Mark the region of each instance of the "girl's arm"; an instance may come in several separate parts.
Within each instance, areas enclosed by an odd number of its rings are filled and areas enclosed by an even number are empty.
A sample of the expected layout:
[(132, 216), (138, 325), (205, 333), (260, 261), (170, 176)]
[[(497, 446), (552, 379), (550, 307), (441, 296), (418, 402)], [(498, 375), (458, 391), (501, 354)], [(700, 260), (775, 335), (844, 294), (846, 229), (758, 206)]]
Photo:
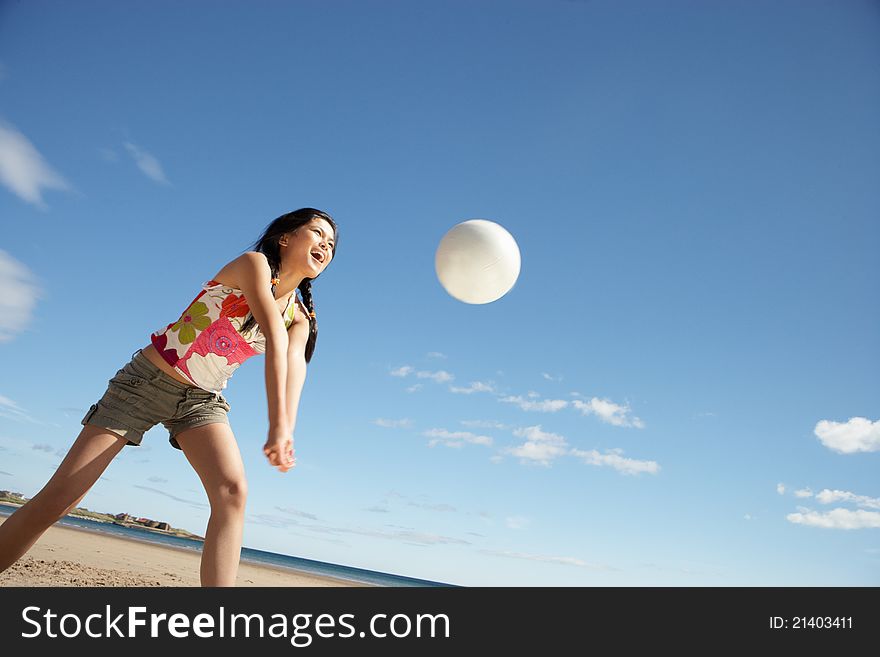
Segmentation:
[(295, 435), (295, 427), (301, 393), (306, 377), (307, 364), (305, 358), (305, 349), (309, 334), (309, 322), (306, 317), (301, 320), (293, 323), (288, 332), (289, 336), (288, 359), (286, 390), (286, 397), (291, 433)]
[(266, 367), (265, 378), (268, 409), (269, 431), (268, 443), (278, 442), (290, 437), (292, 429), (286, 397), (288, 334), (283, 320), (271, 291), (271, 270), (265, 256), (258, 252), (247, 252), (234, 261), (236, 279), (246, 298), (248, 305), (266, 340)]
[(264, 453), (269, 460), (270, 464), (277, 467), (281, 472), (285, 472), (295, 466), (293, 439), (299, 401), (306, 375), (305, 347), (309, 334), (309, 323), (307, 318), (302, 318), (295, 321), (288, 331), (287, 368), (287, 376), (285, 384), (289, 432), (280, 439), (274, 441), (270, 438), (264, 447)]

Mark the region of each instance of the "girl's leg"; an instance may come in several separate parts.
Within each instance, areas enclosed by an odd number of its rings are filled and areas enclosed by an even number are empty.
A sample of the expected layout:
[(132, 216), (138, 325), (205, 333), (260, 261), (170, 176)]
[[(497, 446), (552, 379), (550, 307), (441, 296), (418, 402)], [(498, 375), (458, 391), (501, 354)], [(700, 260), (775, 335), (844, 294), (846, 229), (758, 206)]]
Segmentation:
[(85, 425), (55, 473), (39, 493), (18, 509), (0, 525), (0, 573), (26, 553), (49, 527), (75, 508), (113, 459), (126, 444), (127, 440), (104, 428)]
[(202, 586), (235, 586), (239, 564), (247, 489), (246, 479), (240, 453), (231, 428), (225, 423), (213, 423), (182, 431), (176, 435), (176, 439), (188, 460), (202, 481), (210, 503), (211, 511), (202, 552), (200, 572)]

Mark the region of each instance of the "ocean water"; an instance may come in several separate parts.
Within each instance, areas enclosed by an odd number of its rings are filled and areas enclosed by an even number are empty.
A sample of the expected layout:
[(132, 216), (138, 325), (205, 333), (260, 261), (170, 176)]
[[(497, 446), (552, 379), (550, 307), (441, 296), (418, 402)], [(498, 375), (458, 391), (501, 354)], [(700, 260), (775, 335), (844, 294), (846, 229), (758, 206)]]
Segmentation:
[[(243, 547), (241, 553), (241, 561), (273, 566), (310, 574), (332, 577), (358, 583), (386, 587), (451, 587), (455, 585), (357, 568)], [(201, 541), (169, 535), (164, 535), (147, 530), (127, 527), (67, 516), (57, 523), (62, 526), (70, 527), (162, 545), (168, 545), (201, 553)], [(0, 515), (9, 515), (15, 511), (16, 506), (0, 503)]]

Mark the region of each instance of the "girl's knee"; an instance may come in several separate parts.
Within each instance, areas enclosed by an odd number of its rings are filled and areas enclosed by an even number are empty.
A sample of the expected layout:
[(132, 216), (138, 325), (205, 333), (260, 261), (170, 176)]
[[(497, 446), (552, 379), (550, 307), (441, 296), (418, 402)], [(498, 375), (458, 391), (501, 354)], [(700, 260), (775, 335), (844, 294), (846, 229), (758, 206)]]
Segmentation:
[(209, 491), (209, 498), (212, 508), (218, 507), (225, 508), (239, 509), (243, 510), (247, 497), (247, 481), (242, 477), (241, 479), (228, 480), (221, 483), (215, 487), (213, 491)]

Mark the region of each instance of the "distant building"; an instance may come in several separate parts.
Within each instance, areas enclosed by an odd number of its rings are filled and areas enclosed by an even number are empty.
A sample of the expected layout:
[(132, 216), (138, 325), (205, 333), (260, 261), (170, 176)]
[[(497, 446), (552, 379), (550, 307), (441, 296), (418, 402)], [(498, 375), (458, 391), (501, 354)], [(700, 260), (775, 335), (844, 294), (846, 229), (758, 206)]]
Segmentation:
[(171, 528), (168, 522), (159, 522), (157, 528), (161, 530), (168, 531), (170, 531)]
[(132, 520), (131, 516), (129, 514), (125, 513), (121, 513), (114, 516), (118, 521), (123, 522), (131, 522)]

